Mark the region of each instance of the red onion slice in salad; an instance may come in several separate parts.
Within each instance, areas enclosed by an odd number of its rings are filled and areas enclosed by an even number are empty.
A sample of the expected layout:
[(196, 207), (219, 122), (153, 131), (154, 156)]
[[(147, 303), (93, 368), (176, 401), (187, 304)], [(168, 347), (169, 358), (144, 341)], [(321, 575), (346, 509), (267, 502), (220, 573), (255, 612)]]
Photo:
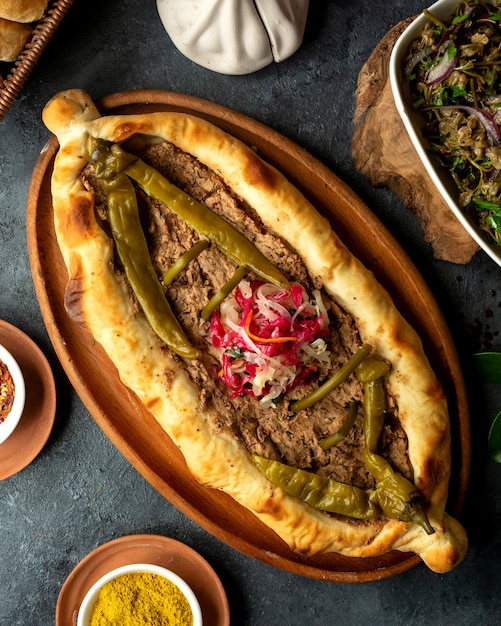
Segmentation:
[(486, 132), (488, 141), (491, 146), (501, 146), (501, 132), (498, 125), (495, 121), (492, 116), (482, 109), (465, 105), (446, 105), (442, 106), (427, 107), (421, 110), (461, 110), (466, 112), (471, 115), (475, 116), (482, 124)]
[[(437, 64), (430, 68), (425, 76), (425, 81), (428, 87), (445, 80), (451, 74), (457, 63), (458, 59), (458, 54), (455, 47), (450, 49), (451, 44), (459, 31), (463, 28), (465, 22), (464, 20), (458, 23), (453, 24), (446, 30), (442, 38), (434, 50), (436, 60), (442, 53), (442, 57)], [(468, 7), (464, 12), (464, 16), (467, 17), (473, 12), (474, 7)]]
[(452, 72), (456, 65), (458, 60), (458, 56), (456, 51), (451, 56), (449, 53), (449, 49), (451, 41), (449, 40), (443, 45), (443, 55), (439, 62), (428, 71), (425, 77), (426, 86), (431, 86), (445, 80)]

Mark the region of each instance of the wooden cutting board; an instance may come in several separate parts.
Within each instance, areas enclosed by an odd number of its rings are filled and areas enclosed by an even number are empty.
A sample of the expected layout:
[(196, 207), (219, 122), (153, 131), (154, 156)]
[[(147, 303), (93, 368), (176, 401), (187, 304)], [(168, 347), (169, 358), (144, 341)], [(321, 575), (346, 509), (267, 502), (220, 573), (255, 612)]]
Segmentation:
[(459, 264), (467, 264), (478, 249), (478, 245), (465, 230), (439, 195), (411, 142), (394, 104), (389, 78), (389, 61), (393, 46), (400, 35), (414, 18), (410, 18), (399, 23), (382, 39), (360, 71), (357, 88), (352, 140), (352, 155), (355, 168), (369, 180), (374, 187), (385, 186), (397, 194), (418, 219), (425, 240), (431, 244), (434, 258)]

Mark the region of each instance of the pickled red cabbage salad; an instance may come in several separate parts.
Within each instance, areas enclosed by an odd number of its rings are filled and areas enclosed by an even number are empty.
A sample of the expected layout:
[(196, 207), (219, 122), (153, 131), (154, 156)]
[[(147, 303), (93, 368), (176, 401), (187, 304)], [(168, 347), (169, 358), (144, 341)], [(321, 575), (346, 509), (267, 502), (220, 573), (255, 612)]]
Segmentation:
[(328, 313), (318, 290), (313, 290), (311, 298), (301, 285), (293, 283), (289, 289), (279, 288), (267, 282), (242, 280), (231, 295), (222, 302), (218, 311), (213, 312), (210, 323), (209, 340), (219, 353), (222, 366), (217, 376), (227, 387), (232, 398), (247, 395), (257, 398), (263, 408), (273, 407), (285, 393), (327, 371), (330, 363), (330, 352), (325, 338), (329, 335), (328, 323)]
[(420, 36), (411, 43), (403, 68), (404, 84), (408, 89), (413, 108), (421, 112), (427, 121), (422, 133), (428, 140), (431, 152), (437, 159), (440, 165), (449, 171), (459, 191), (458, 202), (465, 212), (471, 216), (492, 243), (501, 245), (501, 37), (499, 0), (493, 0), (489, 3), (479, 0), (459, 1), (453, 14), (443, 22), (426, 9), (423, 13), (429, 18)]

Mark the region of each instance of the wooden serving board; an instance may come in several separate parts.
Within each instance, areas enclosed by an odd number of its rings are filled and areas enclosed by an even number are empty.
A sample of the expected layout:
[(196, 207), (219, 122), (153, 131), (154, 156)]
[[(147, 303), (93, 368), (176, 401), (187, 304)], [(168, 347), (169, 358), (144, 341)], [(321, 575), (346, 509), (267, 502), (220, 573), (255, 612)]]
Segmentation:
[[(55, 237), (50, 186), (53, 164), (58, 145), (54, 136), (44, 148), (35, 167), (29, 191), (27, 209), (27, 236), (33, 280), (45, 323), (56, 352), (72, 384), (92, 416), (119, 450), (154, 487), (184, 513), (227, 544), (250, 556), (299, 575), (335, 582), (357, 583), (387, 578), (403, 572), (421, 562), (416, 555), (393, 551), (376, 558), (351, 558), (332, 553), (309, 557), (291, 550), (279, 537), (252, 514), (222, 492), (202, 487), (191, 477), (179, 450), (137, 397), (121, 383), (114, 365), (88, 332), (68, 318), (64, 305), (67, 272)], [(256, 149), (263, 158), (285, 174), (330, 221), (334, 229), (348, 246), (375, 274), (392, 295), (398, 307), (419, 332), (430, 360), (444, 386), (450, 407), (453, 442), (453, 467), (448, 510), (457, 517), (463, 505), (470, 469), (470, 440), (467, 396), (457, 354), (446, 323), (429, 289), (403, 250), (363, 202), (333, 173), (295, 144), (267, 127), (236, 112), (206, 101), (170, 92), (144, 90), (111, 95), (98, 102), (100, 112), (117, 114), (179, 111), (197, 115), (208, 120)]]
[(410, 18), (398, 24), (382, 39), (361, 70), (358, 80), (352, 139), (352, 151), (354, 166), (375, 186), (385, 186), (395, 192), (416, 216), (420, 224), (425, 240), (431, 244), (435, 258), (459, 264), (468, 263), (479, 248), (445, 203), (429, 177), (408, 135), (395, 106), (389, 79), (389, 61), (393, 46), (400, 35), (414, 18)]

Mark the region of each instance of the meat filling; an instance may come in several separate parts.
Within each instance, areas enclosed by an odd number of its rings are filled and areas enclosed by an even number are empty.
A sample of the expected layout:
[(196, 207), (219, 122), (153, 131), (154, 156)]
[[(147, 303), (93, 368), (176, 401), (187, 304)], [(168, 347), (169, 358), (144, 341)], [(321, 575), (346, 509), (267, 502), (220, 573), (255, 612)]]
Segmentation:
[[(335, 446), (323, 452), (318, 442), (337, 431), (345, 419), (348, 403), (352, 400), (362, 400), (362, 387), (354, 375), (313, 407), (294, 413), (289, 410), (290, 403), (309, 394), (318, 382), (298, 386), (272, 407), (263, 410), (257, 398), (246, 396), (232, 398), (216, 374), (221, 367), (219, 356), (208, 340), (208, 323), (201, 323), (200, 312), (209, 299), (233, 274), (237, 265), (211, 244), (164, 290), (172, 308), (191, 342), (200, 349), (200, 358), (192, 361), (179, 359), (180, 367), (186, 368), (199, 390), (200, 409), (214, 408), (213, 432), (229, 431), (244, 443), (250, 452), (365, 489), (374, 486), (373, 480), (364, 467), (362, 456), (364, 442), (361, 409), (348, 436)], [(339, 369), (362, 344), (354, 320), (309, 275), (300, 257), (282, 240), (264, 227), (256, 213), (233, 193), (216, 174), (198, 161), (168, 142), (149, 146), (140, 156), (174, 184), (221, 216), (249, 239), (289, 280), (299, 282), (310, 294), (315, 289), (320, 289), (330, 317), (328, 344), (332, 357), (327, 376)], [(200, 239), (199, 234), (165, 206), (137, 190), (142, 221), (154, 265), (160, 279), (177, 259)], [(388, 414), (380, 443), (380, 453), (388, 459), (396, 470), (412, 480), (412, 474), (407, 452), (407, 438), (399, 422), (397, 408), (390, 397)], [(84, 171), (84, 184), (95, 191), (97, 214), (106, 229), (106, 204), (91, 166)], [(117, 258), (115, 270), (120, 273), (120, 264)]]

